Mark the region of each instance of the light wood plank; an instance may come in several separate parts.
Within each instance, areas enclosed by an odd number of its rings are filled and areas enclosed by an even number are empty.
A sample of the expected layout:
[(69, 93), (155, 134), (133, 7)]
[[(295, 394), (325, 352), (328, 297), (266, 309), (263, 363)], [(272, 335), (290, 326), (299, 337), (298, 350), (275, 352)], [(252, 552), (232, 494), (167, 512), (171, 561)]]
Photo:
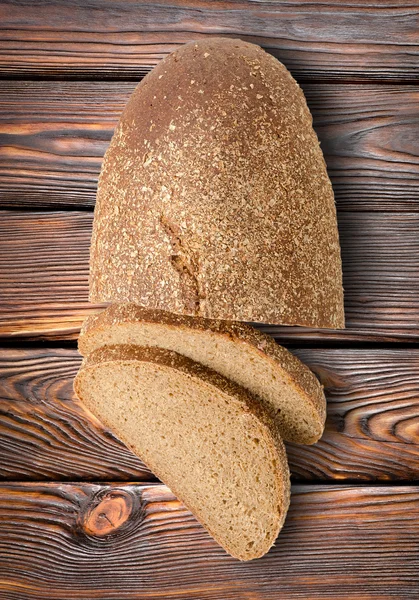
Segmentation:
[[(16, 336), (28, 338), (73, 339), (77, 336), (82, 320), (96, 308), (88, 303), (88, 264), (92, 219), (91, 212), (36, 212), (2, 211), (0, 217), (0, 337)], [(419, 334), (419, 213), (343, 213), (338, 216), (342, 248), (347, 326), (346, 331), (318, 330), (294, 327), (263, 327), (279, 340), (312, 339), (416, 341)]]
[[(328, 403), (328, 417), (325, 432), (320, 442), (312, 446), (286, 445), (294, 480), (399, 481), (419, 480), (419, 350), (383, 350), (319, 349), (297, 349), (296, 354), (313, 369), (325, 386)], [(4, 480), (57, 480), (78, 481), (101, 480), (126, 481), (151, 479), (150, 471), (86, 410), (73, 395), (72, 382), (82, 359), (74, 349), (28, 349), (1, 349), (0, 357), (0, 478)]]
[(140, 78), (162, 58), (181, 44), (209, 35), (238, 37), (261, 45), (287, 65), (296, 76), (305, 79), (418, 80), (418, 62), (419, 50), (416, 0), (380, 0), (379, 4), (370, 0), (353, 0), (346, 2), (311, 0), (273, 2), (236, 0), (228, 2), (187, 2), (180, 0), (155, 4), (136, 0), (115, 0), (111, 2), (73, 0), (70, 4), (55, 0), (44, 3), (3, 0), (1, 4), (0, 34), (2, 41), (0, 52), (0, 66), (2, 73), (11, 76), (89, 77)]
[(307, 598), (311, 600), (367, 600), (414, 599), (419, 591), (419, 561), (417, 549), (419, 538), (419, 490), (417, 486), (401, 487), (297, 486), (292, 491), (291, 507), (283, 530), (271, 551), (259, 560), (243, 563), (229, 557), (164, 486), (36, 483), (32, 484), (6, 484), (0, 487), (0, 550), (1, 562), (0, 595), (5, 600), (47, 600), (133, 599), (160, 598), (181, 598), (185, 600), (267, 600)]
[[(118, 119), (136, 83), (119, 82), (13, 81), (0, 81), (0, 205), (15, 207), (93, 207), (102, 159)], [(414, 86), (304, 84), (304, 89), (333, 183), (338, 209), (342, 211), (418, 211), (419, 193), (419, 89)]]

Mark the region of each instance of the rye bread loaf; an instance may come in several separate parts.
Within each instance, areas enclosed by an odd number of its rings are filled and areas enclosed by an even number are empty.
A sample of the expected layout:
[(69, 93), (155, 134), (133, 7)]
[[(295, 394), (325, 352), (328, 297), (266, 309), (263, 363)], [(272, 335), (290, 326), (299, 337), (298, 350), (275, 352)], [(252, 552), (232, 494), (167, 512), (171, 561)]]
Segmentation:
[(95, 351), (85, 359), (75, 381), (74, 388), (81, 401), (146, 463), (155, 474), (170, 487), (225, 550), (240, 560), (248, 560), (264, 555), (273, 544), (284, 521), (289, 502), (290, 489), (288, 468), (284, 448), (268, 412), (246, 391), (218, 374), (187, 358), (167, 350), (123, 345), (106, 347)]
[(297, 358), (270, 338), (248, 325), (235, 322), (220, 321), (198, 317), (182, 316), (157, 310), (145, 309), (133, 304), (110, 305), (106, 310), (90, 317), (84, 322), (78, 343), (80, 353), (85, 356), (106, 345), (131, 344), (142, 346), (155, 346), (177, 352), (214, 370), (250, 391), (275, 415), (275, 423), (283, 440), (307, 444), (315, 443), (322, 435), (326, 413), (326, 402), (322, 387), (313, 373)]
[(131, 302), (176, 313), (231, 320), (336, 328), (344, 327), (343, 296), (340, 251), (333, 194), (326, 167), (302, 90), (282, 64), (257, 46), (238, 40), (211, 37), (183, 46), (164, 59), (136, 88), (122, 115), (104, 159), (99, 182), (91, 248), (90, 295), (91, 302)]

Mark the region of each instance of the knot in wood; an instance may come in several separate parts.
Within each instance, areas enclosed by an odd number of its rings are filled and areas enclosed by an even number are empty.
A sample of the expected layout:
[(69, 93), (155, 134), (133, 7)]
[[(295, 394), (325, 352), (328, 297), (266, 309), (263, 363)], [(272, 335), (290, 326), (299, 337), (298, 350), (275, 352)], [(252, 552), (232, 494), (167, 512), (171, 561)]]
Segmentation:
[(98, 499), (97, 497), (94, 504), (88, 507), (83, 520), (83, 528), (86, 534), (101, 537), (111, 534), (128, 521), (133, 511), (133, 498), (130, 494), (122, 490), (112, 490), (107, 492)]

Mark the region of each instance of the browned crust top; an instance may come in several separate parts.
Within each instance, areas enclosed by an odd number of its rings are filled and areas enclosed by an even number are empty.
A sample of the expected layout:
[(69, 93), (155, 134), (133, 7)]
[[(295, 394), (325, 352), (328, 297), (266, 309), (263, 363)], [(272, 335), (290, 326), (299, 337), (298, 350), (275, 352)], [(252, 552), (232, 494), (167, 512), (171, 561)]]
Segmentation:
[(341, 261), (333, 192), (302, 90), (282, 64), (257, 46), (238, 40), (211, 37), (183, 46), (163, 60), (136, 88), (124, 111), (103, 163), (99, 184), (91, 249), (90, 299), (94, 302), (134, 302), (146, 307), (210, 318), (335, 328), (344, 327)]

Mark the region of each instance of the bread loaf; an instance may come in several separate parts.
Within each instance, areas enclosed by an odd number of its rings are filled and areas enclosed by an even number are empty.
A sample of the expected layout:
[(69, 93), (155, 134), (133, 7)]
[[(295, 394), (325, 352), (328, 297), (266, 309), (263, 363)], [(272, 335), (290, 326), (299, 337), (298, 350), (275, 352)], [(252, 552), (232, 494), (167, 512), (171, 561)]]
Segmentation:
[(289, 502), (289, 473), (284, 449), (268, 412), (244, 390), (213, 371), (171, 351), (126, 345), (106, 347), (95, 351), (85, 359), (75, 381), (75, 390), (79, 398), (102, 422), (110, 427), (190, 509), (226, 551), (240, 560), (249, 560), (265, 554), (273, 544), (284, 521)]
[(280, 346), (271, 338), (244, 324), (187, 316), (181, 316), (157, 310), (145, 309), (132, 304), (112, 305), (99, 314), (89, 317), (83, 325), (79, 340), (79, 351), (85, 356), (106, 345), (131, 344), (142, 346), (154, 346), (174, 351), (203, 364), (249, 390), (275, 415), (275, 424), (284, 440), (308, 444), (316, 442), (322, 434), (326, 415), (326, 403), (322, 387), (313, 373), (292, 354)]
[(333, 328), (344, 327), (341, 261), (333, 192), (303, 92), (284, 66), (257, 46), (234, 39), (208, 38), (181, 47), (160, 63), (136, 88), (124, 111), (105, 157), (99, 182), (91, 248), (90, 297), (91, 302), (134, 302), (142, 306), (177, 313), (221, 319)]

